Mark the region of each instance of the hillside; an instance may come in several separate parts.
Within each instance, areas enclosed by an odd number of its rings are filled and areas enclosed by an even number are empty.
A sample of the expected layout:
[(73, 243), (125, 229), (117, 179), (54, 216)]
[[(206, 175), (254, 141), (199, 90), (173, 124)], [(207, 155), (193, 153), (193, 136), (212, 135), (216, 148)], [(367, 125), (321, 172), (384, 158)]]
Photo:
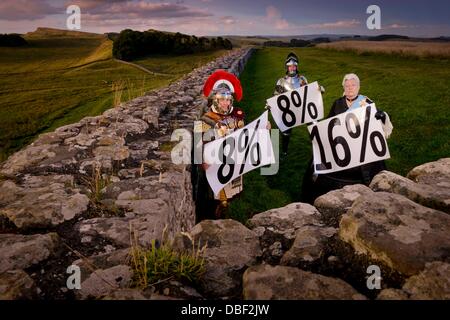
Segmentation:
[[(152, 89), (164, 86), (178, 79), (195, 68), (221, 55), (223, 51), (206, 52), (187, 56), (154, 56), (146, 57), (138, 61), (151, 72), (146, 72), (132, 65), (122, 64), (112, 58), (112, 42), (107, 35), (43, 28), (39, 28), (35, 31), (28, 33), (24, 36), (28, 43), (27, 47), (13, 48), (0, 48), (0, 162), (14, 151), (29, 143), (40, 133), (51, 130), (59, 126), (75, 122), (86, 116), (97, 115), (118, 103), (130, 100)], [(158, 71), (152, 69), (159, 69), (162, 65), (168, 70)]]

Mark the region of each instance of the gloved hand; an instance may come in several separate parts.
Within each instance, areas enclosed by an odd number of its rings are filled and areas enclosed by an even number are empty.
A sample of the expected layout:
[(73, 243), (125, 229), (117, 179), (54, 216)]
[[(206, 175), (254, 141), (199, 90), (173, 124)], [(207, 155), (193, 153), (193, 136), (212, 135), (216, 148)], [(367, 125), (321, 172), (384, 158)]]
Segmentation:
[(276, 85), (275, 90), (278, 94), (281, 94), (285, 92), (286, 91), (283, 86), (279, 85)]
[(377, 120), (381, 120), (384, 125), (386, 121), (386, 113), (383, 111), (378, 109), (378, 110), (375, 115), (375, 117)]

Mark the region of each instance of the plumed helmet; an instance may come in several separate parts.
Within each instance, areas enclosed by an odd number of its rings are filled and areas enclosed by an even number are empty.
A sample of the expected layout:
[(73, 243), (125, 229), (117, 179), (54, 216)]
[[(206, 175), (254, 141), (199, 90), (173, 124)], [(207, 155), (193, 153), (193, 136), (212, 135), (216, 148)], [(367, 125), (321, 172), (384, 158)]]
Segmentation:
[(203, 88), (203, 92), (206, 97), (210, 97), (211, 94), (229, 94), (234, 95), (235, 101), (240, 101), (243, 94), (241, 84), (238, 78), (234, 75), (224, 70), (218, 70), (211, 74), (207, 79)]

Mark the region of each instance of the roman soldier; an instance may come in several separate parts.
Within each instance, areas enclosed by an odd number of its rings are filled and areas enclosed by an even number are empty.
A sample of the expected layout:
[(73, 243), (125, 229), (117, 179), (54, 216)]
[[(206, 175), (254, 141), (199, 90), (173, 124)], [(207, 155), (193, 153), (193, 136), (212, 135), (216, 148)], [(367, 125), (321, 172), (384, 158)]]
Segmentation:
[[(233, 106), (234, 100), (240, 101), (242, 97), (242, 88), (239, 79), (234, 75), (223, 70), (218, 70), (211, 75), (205, 83), (203, 90), (204, 96), (208, 99), (207, 110), (196, 123), (194, 130), (195, 133), (202, 133), (203, 143), (207, 143), (212, 140), (221, 138), (244, 126), (244, 112), (239, 108)], [(235, 179), (228, 184), (220, 191), (218, 195), (214, 195), (206, 179), (206, 171), (209, 166), (206, 162), (195, 169), (197, 169), (196, 183), (194, 185), (194, 194), (196, 202), (197, 216), (199, 220), (213, 218), (221, 218), (225, 217), (230, 200), (243, 190), (242, 176)]]

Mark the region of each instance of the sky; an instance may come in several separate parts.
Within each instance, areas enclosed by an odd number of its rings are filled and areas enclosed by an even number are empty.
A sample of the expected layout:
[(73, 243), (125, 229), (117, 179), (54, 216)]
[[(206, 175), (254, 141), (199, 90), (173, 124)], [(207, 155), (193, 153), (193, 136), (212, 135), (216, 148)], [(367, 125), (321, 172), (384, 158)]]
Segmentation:
[[(256, 1), (234, 0), (165, 0), (161, 1), (133, 0), (81, 0), (77, 1), (59, 0), (0, 0), (0, 33), (25, 33), (34, 30), (38, 27), (46, 27), (66, 29), (66, 22), (69, 16), (66, 12), (68, 5), (78, 5), (81, 11), (81, 31), (98, 33), (119, 32), (124, 29), (143, 30), (153, 29), (205, 36), (232, 35), (277, 35), (282, 36), (320, 34), (357, 34), (364, 35), (397, 34), (420, 37), (450, 36), (450, 0), (296, 0), (262, 0)], [(370, 14), (366, 12), (369, 5), (379, 5), (381, 14), (381, 30), (369, 30), (366, 24)]]

